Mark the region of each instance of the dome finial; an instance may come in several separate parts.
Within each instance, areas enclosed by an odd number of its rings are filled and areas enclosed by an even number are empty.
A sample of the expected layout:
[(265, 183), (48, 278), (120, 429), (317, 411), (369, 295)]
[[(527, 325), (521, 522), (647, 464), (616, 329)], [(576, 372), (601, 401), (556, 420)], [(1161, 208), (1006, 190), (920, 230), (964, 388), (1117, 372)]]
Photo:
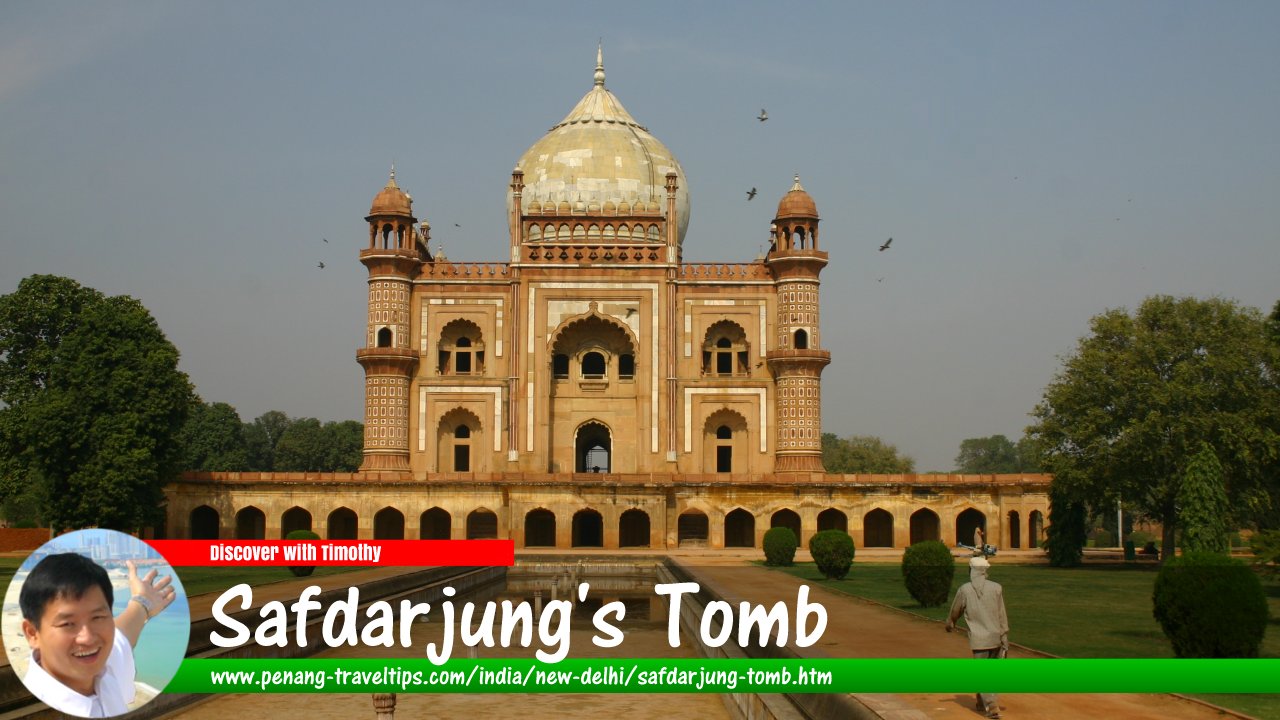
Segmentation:
[(398, 187), (395, 181), (396, 174), (394, 161), (392, 161), (390, 171), (389, 179), (387, 187)]
[(800, 183), (800, 177), (798, 173), (794, 174), (794, 183), (790, 190), (793, 191), (803, 191), (804, 189)]
[(605, 76), (602, 55), (602, 39), (598, 42), (597, 59), (597, 63), (594, 75), (594, 86), (603, 87), (605, 82)]

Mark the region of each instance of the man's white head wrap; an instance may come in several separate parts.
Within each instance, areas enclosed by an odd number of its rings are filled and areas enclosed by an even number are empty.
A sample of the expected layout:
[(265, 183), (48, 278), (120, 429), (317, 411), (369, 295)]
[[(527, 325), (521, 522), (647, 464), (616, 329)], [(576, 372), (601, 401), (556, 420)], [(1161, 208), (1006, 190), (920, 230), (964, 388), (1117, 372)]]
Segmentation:
[(982, 597), (989, 582), (987, 575), (990, 564), (984, 557), (974, 557), (969, 560), (970, 576), (970, 582), (978, 596)]

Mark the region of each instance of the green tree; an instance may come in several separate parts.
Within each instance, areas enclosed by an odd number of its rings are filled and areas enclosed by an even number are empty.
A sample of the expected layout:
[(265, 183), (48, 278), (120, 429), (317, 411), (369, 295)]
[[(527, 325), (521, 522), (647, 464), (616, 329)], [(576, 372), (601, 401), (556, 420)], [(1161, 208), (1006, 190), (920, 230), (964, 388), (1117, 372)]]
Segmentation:
[(284, 413), (277, 410), (265, 412), (253, 421), (244, 425), (243, 433), (248, 453), (249, 471), (269, 472), (275, 470), (275, 450), (280, 439), (293, 421)]
[(1021, 472), (1020, 461), (1017, 446), (1001, 433), (989, 437), (965, 439), (960, 446), (959, 453), (955, 459), (957, 472), (969, 474), (992, 474)]
[(1018, 457), (1018, 472), (1027, 473), (1039, 473), (1043, 472), (1042, 450), (1036, 441), (1032, 438), (1023, 436), (1016, 445), (1015, 449)]
[(0, 441), (4, 450), (0, 494), (6, 502), (35, 485), (42, 519), (56, 530), (90, 526), (133, 530), (162, 520), (163, 486), (181, 471), (181, 447), (176, 440), (193, 400), (192, 388), (185, 374), (177, 370), (178, 354), (144, 306), (128, 296), (106, 297), (65, 277), (33, 276), (23, 280), (15, 292), (0, 298), (0, 401)]
[(1163, 523), (1163, 549), (1166, 559), (1172, 551), (1178, 522), (1178, 491), (1188, 464), (1204, 442), (1211, 446), (1222, 465), (1231, 505), (1242, 517), (1255, 518), (1269, 510), (1266, 473), (1280, 453), (1280, 348), (1268, 342), (1261, 313), (1228, 300), (1156, 296), (1146, 299), (1134, 315), (1119, 308), (1092, 318), (1090, 330), (1046, 389), (1034, 412), (1037, 422), (1027, 430), (1042, 451), (1047, 470), (1054, 473), (1055, 496), (1098, 507), (1114, 505), (1118, 495), (1144, 515)]
[(887, 444), (877, 437), (871, 436), (851, 436), (847, 438), (841, 438), (831, 433), (823, 433), (822, 438), (823, 460), (824, 466), (829, 473), (901, 474), (914, 472), (915, 460), (907, 455), (901, 455), (895, 446)]
[(1222, 468), (1212, 448), (1207, 444), (1202, 444), (1200, 452), (1193, 456), (1183, 475), (1178, 497), (1179, 523), (1182, 529), (1181, 546), (1184, 552), (1211, 552), (1227, 554), (1229, 550), (1227, 518), (1229, 514), (1228, 501), (1224, 487)]
[(323, 424), (316, 418), (301, 418), (293, 420), (283, 432), (274, 451), (274, 471), (337, 472), (355, 472), (363, 461), (363, 425), (356, 421), (330, 422)]
[(194, 471), (244, 471), (249, 469), (248, 449), (244, 437), (244, 424), (233, 407), (226, 403), (207, 403), (196, 401), (179, 437), (184, 450), (183, 469)]
[(358, 470), (363, 461), (364, 427), (362, 423), (352, 420), (326, 423), (323, 428), (325, 433), (328, 451), (326, 455), (325, 466), (328, 472), (354, 472)]

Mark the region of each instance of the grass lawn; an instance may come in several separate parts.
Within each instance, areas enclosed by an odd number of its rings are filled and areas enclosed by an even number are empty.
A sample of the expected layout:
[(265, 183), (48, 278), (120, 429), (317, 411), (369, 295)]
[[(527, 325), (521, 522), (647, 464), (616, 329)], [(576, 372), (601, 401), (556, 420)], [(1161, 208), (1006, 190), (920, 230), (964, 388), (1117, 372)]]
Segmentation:
[[(1151, 597), (1157, 569), (1147, 565), (1102, 564), (1063, 569), (1040, 565), (1006, 565), (996, 562), (989, 577), (1003, 586), (1012, 642), (1064, 657), (1103, 658), (1173, 658), (1172, 648), (1152, 614)], [(856, 563), (845, 581), (825, 581), (812, 563), (801, 563), (789, 568), (775, 568), (826, 588), (869, 599), (934, 620), (944, 620), (950, 607), (922, 608), (906, 593), (899, 564)], [(1259, 717), (1280, 719), (1280, 695), (1204, 695), (1205, 700)], [(1264, 580), (1272, 615), (1260, 651), (1261, 657), (1280, 658), (1280, 579)], [(957, 564), (951, 596), (968, 578), (967, 566)]]

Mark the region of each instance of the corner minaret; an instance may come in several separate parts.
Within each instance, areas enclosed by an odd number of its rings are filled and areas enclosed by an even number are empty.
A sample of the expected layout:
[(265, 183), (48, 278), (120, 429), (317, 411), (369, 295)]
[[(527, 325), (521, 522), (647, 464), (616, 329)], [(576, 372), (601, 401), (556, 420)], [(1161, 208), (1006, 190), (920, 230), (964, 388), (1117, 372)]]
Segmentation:
[(767, 363), (777, 382), (775, 418), (776, 447), (775, 472), (823, 472), (821, 441), (821, 372), (830, 361), (830, 352), (820, 349), (819, 314), (819, 274), (827, 262), (827, 253), (818, 250), (818, 213), (814, 201), (801, 185), (797, 174), (793, 185), (780, 202), (771, 230), (773, 244), (765, 260), (773, 275), (777, 291), (776, 346), (766, 354)]
[(394, 165), (386, 186), (374, 197), (367, 220), (369, 224), (369, 245), (360, 254), (360, 260), (369, 270), (368, 315), (366, 345), (357, 351), (357, 360), (366, 372), (364, 457), (360, 471), (392, 470), (409, 471), (409, 386), (418, 361), (418, 354), (413, 348), (410, 316), (412, 279), (425, 252), (419, 249), (419, 244), (426, 241), (415, 232), (411, 197), (397, 186)]

